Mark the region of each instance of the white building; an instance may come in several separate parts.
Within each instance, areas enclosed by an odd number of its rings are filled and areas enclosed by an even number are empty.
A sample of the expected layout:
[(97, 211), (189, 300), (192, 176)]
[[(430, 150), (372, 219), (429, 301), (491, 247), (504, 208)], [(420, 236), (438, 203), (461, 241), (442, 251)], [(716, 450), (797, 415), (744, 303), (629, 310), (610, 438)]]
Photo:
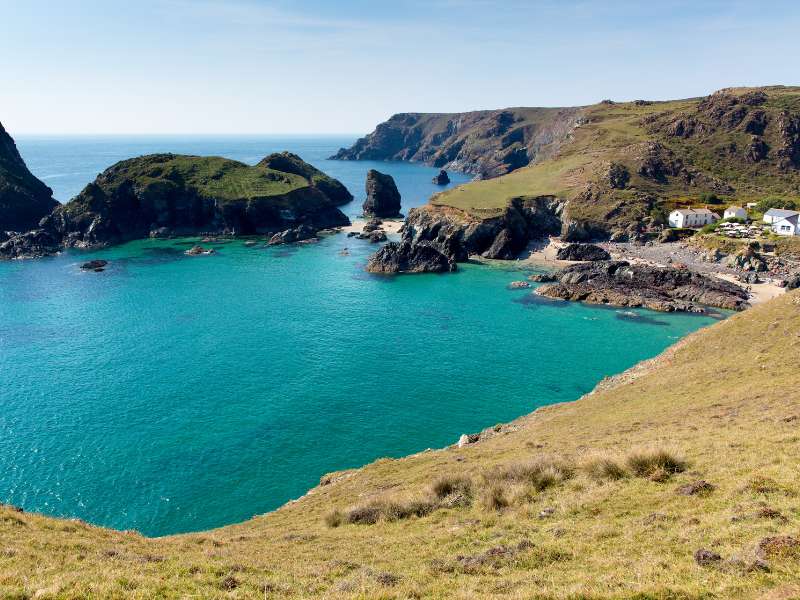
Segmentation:
[(773, 232), (779, 235), (790, 236), (800, 235), (800, 213), (795, 213), (795, 214), (773, 222), (771, 226)]
[(763, 216), (763, 222), (772, 225), (778, 221), (800, 214), (798, 211), (774, 208), (770, 208)]
[(743, 208), (739, 206), (731, 206), (724, 210), (723, 218), (725, 219), (734, 218), (746, 220), (747, 218), (747, 211)]
[(720, 219), (719, 215), (705, 208), (697, 209), (687, 208), (689, 209), (676, 209), (669, 214), (668, 221), (670, 226), (676, 228), (695, 228), (702, 227), (706, 225), (714, 223)]

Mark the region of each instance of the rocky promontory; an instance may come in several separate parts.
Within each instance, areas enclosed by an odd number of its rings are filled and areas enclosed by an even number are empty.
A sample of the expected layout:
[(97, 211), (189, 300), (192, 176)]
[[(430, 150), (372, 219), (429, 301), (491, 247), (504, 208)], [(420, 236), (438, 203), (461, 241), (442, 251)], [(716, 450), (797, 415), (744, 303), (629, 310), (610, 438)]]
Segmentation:
[(555, 274), (556, 282), (539, 287), (535, 293), (551, 298), (624, 307), (641, 307), (664, 312), (680, 311), (702, 313), (708, 306), (732, 310), (742, 310), (748, 307), (748, 293), (740, 286), (685, 269), (656, 267), (629, 263), (625, 261), (599, 261), (572, 265)]
[(52, 190), (30, 172), (18, 151), (15, 142), (0, 123), (0, 231), (24, 232), (34, 229), (42, 218), (52, 211), (59, 203), (52, 198)]
[(401, 205), (401, 197), (398, 189), (392, 176), (387, 174), (382, 173), (374, 169), (370, 169), (367, 174), (366, 181), (366, 199), (363, 205), (363, 211), (366, 216), (377, 217), (381, 218), (386, 217), (394, 217), (399, 216)]
[(223, 158), (164, 154), (149, 155), (119, 162), (102, 173), (77, 196), (65, 205), (59, 205), (41, 221), (36, 230), (0, 241), (0, 255), (12, 258), (48, 254), (62, 246), (83, 248), (111, 245), (141, 238), (204, 234), (246, 235), (259, 234), (279, 235), (282, 240), (306, 239), (322, 229), (349, 225), (349, 220), (337, 207), (352, 198), (343, 185), (290, 153), (269, 155), (255, 166)]
[[(536, 239), (561, 232), (561, 211), (563, 206), (557, 199), (548, 196), (513, 200), (501, 214), (490, 218), (481, 219), (459, 210), (446, 207), (425, 206), (411, 209), (403, 226), (401, 242), (381, 251), (370, 259), (368, 270), (375, 272), (413, 272), (455, 270), (455, 263), (466, 261), (471, 254), (492, 259), (514, 259), (523, 251), (531, 239)], [(444, 258), (431, 262), (429, 258), (434, 250)]]
[(488, 110), (463, 113), (401, 113), (378, 125), (372, 133), (356, 141), (352, 147), (340, 149), (332, 158), (342, 160), (399, 160), (426, 163), (438, 168), (447, 168), (477, 175), (481, 178), (491, 178), (513, 171), (553, 154), (568, 137), (575, 125), (581, 112), (579, 108), (509, 108), (500, 110)]

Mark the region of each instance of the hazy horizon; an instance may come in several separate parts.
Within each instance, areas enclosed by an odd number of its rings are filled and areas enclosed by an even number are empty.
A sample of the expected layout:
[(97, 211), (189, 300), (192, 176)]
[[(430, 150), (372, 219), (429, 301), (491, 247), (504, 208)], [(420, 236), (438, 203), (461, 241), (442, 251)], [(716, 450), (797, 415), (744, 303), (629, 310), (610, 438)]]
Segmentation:
[(668, 0), (655, 6), (624, 0), (610, 4), (579, 1), (400, 0), (389, 3), (346, 0), (335, 4), (318, 0), (295, 3), (281, 0), (146, 0), (133, 4), (118, 1), (78, 0), (68, 6), (33, 0), (24, 4), (0, 0), (5, 22), (12, 25), (0, 38), (0, 65), (9, 84), (0, 97), (0, 121), (14, 135), (359, 135), (397, 112), (458, 112), (519, 106), (571, 106), (591, 104), (606, 98), (622, 101), (640, 98), (659, 100), (702, 96), (722, 87), (793, 84), (800, 6), (780, 0), (767, 9), (745, 2)]

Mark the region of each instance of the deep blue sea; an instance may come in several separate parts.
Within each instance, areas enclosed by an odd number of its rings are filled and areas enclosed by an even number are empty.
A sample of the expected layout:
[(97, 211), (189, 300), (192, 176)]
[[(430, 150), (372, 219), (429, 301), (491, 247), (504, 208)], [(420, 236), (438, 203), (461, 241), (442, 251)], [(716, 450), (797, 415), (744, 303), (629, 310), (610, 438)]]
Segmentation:
[[(47, 514), (80, 518), (101, 525), (159, 535), (218, 527), (265, 512), (301, 495), (326, 472), (454, 443), (460, 434), (507, 421), (547, 404), (576, 399), (599, 381), (657, 353), (686, 334), (712, 322), (708, 317), (627, 311), (532, 299), (526, 291), (506, 289), (510, 282), (526, 276), (511, 263), (500, 267), (466, 265), (456, 274), (385, 277), (367, 276), (362, 267), (375, 246), (338, 234), (312, 245), (272, 248), (246, 247), (241, 240), (218, 245), (216, 255), (189, 258), (183, 253), (192, 240), (142, 241), (101, 251), (69, 253), (37, 261), (0, 262), (0, 500)], [(326, 161), (325, 157), (354, 138), (312, 137), (203, 137), (93, 138), (35, 137), (16, 140), (31, 170), (66, 201), (112, 162), (144, 153), (160, 151), (221, 155), (253, 163), (272, 151), (290, 149), (345, 183), (357, 198), (344, 212), (359, 214), (366, 171), (373, 166), (396, 177), (405, 208), (424, 203), (435, 188), (429, 181), (437, 170), (410, 164)], [(95, 256), (112, 261), (104, 273), (83, 273), (77, 265)]]

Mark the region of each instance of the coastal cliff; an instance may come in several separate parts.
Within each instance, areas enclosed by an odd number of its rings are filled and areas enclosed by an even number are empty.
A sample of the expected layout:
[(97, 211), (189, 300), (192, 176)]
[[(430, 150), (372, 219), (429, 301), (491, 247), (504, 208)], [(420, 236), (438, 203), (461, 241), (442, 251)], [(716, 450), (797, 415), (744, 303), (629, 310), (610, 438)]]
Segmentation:
[[(570, 241), (604, 240), (642, 242), (659, 240), (666, 227), (665, 214), (674, 207), (704, 205), (721, 212), (729, 203), (742, 205), (772, 195), (784, 198), (800, 195), (800, 87), (771, 86), (764, 88), (726, 88), (703, 98), (657, 102), (640, 100), (621, 103), (609, 101), (572, 109), (518, 109), (456, 115), (396, 115), (350, 149), (338, 152), (337, 158), (418, 160), (493, 177), (453, 188), (433, 196), (426, 207), (419, 209), (410, 225), (442, 221), (442, 214), (456, 215), (459, 229), (466, 222), (470, 228), (497, 232), (497, 222), (503, 221), (504, 234), (487, 256), (512, 259), (526, 243), (524, 228), (514, 226), (512, 214), (518, 199), (548, 197), (559, 206), (560, 226), (546, 229)], [(525, 127), (525, 114), (539, 119), (530, 132), (552, 129), (536, 152), (528, 149), (530, 161), (511, 167), (500, 152), (509, 132)], [(422, 239), (452, 234), (454, 226), (434, 226)], [(408, 245), (391, 251), (409, 254)], [(540, 232), (528, 222), (530, 236)], [(429, 211), (430, 217), (421, 217), (420, 211)], [(458, 233), (455, 246), (465, 237)], [(488, 248), (480, 247), (476, 253), (483, 254)]]
[(102, 173), (68, 204), (58, 206), (44, 218), (35, 230), (0, 241), (0, 254), (8, 257), (37, 256), (54, 252), (61, 247), (98, 247), (153, 236), (190, 235), (202, 233), (240, 235), (276, 233), (294, 228), (312, 234), (321, 229), (349, 225), (349, 220), (337, 207), (353, 198), (343, 185), (290, 153), (269, 155), (254, 166), (223, 158), (161, 154), (144, 156), (119, 162)]
[(553, 154), (567, 138), (578, 121), (581, 108), (509, 108), (500, 110), (437, 114), (425, 113), (408, 113), (396, 114), (349, 148), (343, 148), (330, 158), (342, 160), (399, 160), (425, 163), (437, 167), (470, 173), (482, 178), (490, 178), (505, 174)]
[(0, 237), (7, 231), (27, 231), (36, 227), (39, 221), (59, 204), (52, 198), (52, 190), (30, 172), (18, 151), (15, 142), (0, 123)]

